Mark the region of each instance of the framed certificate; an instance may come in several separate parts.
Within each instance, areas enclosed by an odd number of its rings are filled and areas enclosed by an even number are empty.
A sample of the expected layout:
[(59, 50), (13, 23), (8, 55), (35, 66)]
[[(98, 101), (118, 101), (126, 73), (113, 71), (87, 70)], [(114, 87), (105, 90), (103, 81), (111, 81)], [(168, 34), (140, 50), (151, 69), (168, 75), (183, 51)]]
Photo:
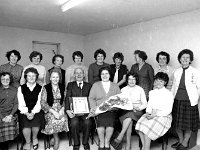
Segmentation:
[(72, 97), (72, 102), (73, 106), (74, 114), (85, 114), (89, 113), (89, 108), (88, 104), (87, 97)]

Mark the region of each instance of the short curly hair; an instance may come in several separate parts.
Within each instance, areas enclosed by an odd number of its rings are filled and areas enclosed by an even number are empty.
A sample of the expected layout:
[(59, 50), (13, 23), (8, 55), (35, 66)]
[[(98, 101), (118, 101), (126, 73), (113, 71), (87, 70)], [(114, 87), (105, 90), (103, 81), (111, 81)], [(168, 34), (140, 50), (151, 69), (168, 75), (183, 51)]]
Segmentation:
[(136, 79), (136, 85), (140, 84), (139, 83), (139, 78), (138, 74), (130, 72), (126, 75), (126, 82), (128, 85), (128, 78), (131, 76)]
[(101, 77), (101, 73), (105, 70), (107, 70), (111, 78), (111, 68), (109, 66), (105, 66), (99, 69), (99, 76), (100, 80), (102, 80)]
[(59, 54), (55, 55), (54, 55), (52, 59), (52, 62), (55, 66), (55, 61), (57, 57), (62, 59), (62, 65), (64, 62), (64, 56), (63, 56)]
[(75, 56), (80, 57), (81, 57), (81, 62), (83, 59), (83, 53), (80, 51), (75, 51), (74, 53), (73, 51), (72, 58), (74, 62), (75, 60)]
[(165, 83), (166, 81), (165, 86), (167, 86), (169, 79), (168, 74), (163, 72), (158, 72), (154, 77), (154, 81), (158, 79), (161, 80), (163, 80)]
[(158, 53), (157, 52), (156, 60), (159, 64), (159, 57), (160, 55), (165, 56), (166, 56), (167, 60), (166, 64), (168, 64), (170, 60), (170, 55), (166, 52), (162, 51)]
[(117, 58), (121, 60), (122, 63), (124, 61), (124, 57), (123, 53), (119, 52), (116, 52), (113, 57), (113, 61), (115, 64), (115, 59)]
[(17, 56), (18, 59), (17, 60), (18, 62), (21, 58), (20, 52), (14, 49), (15, 50), (8, 51), (6, 54), (6, 58), (7, 56), (8, 61), (10, 61), (10, 57), (12, 53), (16, 56)]
[(95, 61), (97, 59), (97, 55), (100, 54), (102, 54), (104, 56), (104, 60), (106, 57), (106, 53), (103, 49), (99, 48), (101, 49), (97, 49), (94, 54)]
[(148, 56), (147, 58), (146, 52), (139, 50), (135, 50), (134, 54), (136, 55), (137, 54), (143, 61), (147, 60)]
[(36, 51), (35, 51), (31, 52), (31, 54), (29, 56), (30, 61), (32, 62), (32, 58), (37, 57), (39, 54), (40, 60), (40, 62), (43, 58), (43, 56), (40, 52)]
[[(7, 72), (4, 72), (0, 73), (0, 78), (3, 76), (9, 75), (10, 80), (9, 84), (10, 86), (13, 82), (13, 77), (11, 73)], [(0, 81), (0, 86), (2, 86), (2, 83)]]
[(38, 78), (39, 74), (37, 70), (38, 69), (36, 69), (32, 67), (28, 68), (24, 71), (24, 78), (26, 81), (27, 83), (27, 74), (30, 72), (34, 73), (35, 75), (36, 73), (36, 81)]
[(190, 56), (190, 62), (191, 60), (190, 65), (191, 63), (194, 59), (194, 57), (193, 52), (189, 49), (183, 49), (178, 55), (178, 59), (179, 63), (181, 63), (180, 58), (181, 60), (182, 55), (187, 54), (191, 55)]

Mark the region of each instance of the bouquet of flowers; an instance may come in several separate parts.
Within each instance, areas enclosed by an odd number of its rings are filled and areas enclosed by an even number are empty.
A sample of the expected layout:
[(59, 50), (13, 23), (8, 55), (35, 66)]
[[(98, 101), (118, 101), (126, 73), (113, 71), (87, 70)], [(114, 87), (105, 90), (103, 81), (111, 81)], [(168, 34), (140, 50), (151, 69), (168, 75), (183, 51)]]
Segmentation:
[(98, 107), (97, 108), (95, 112), (95, 114), (98, 114), (103, 113), (112, 109), (113, 108), (118, 108), (128, 110), (132, 110), (133, 108), (132, 102), (127, 98), (121, 94), (118, 94), (110, 97), (105, 101)]

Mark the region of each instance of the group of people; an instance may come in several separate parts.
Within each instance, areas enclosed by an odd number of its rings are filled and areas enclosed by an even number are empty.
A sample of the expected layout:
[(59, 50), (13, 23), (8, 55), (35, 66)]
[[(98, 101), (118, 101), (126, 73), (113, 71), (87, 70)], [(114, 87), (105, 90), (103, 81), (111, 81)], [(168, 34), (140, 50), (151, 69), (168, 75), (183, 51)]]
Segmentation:
[[(144, 51), (136, 50), (134, 53), (136, 64), (132, 65), (130, 72), (123, 63), (124, 57), (122, 53), (118, 52), (114, 54), (113, 59), (114, 64), (105, 63), (106, 54), (103, 49), (97, 49), (94, 54), (95, 62), (91, 64), (88, 68), (82, 64), (83, 59), (83, 55), (81, 51), (76, 51), (71, 55), (74, 63), (65, 70), (61, 67), (64, 62), (64, 56), (57, 54), (52, 59), (53, 67), (46, 71), (45, 67), (39, 64), (42, 60), (42, 54), (34, 50), (29, 56), (31, 64), (25, 67), (18, 64), (18, 62), (21, 58), (20, 53), (16, 50), (12, 50), (6, 53), (9, 62), (0, 66), (0, 76), (1, 80), (0, 93), (0, 142), (5, 142), (14, 139), (21, 131), (25, 139), (25, 143), (23, 149), (30, 150), (32, 146), (33, 150), (38, 150), (38, 133), (40, 129), (43, 134), (53, 135), (53, 150), (59, 150), (59, 138), (58, 133), (63, 131), (67, 132), (70, 130), (73, 141), (73, 150), (79, 150), (80, 146), (80, 128), (83, 132), (82, 143), (85, 150), (90, 150), (90, 146), (88, 142), (92, 127), (93, 122), (95, 121), (99, 142), (99, 150), (110, 150), (110, 144), (117, 150), (121, 150), (123, 137), (126, 136), (126, 150), (131, 150), (131, 135), (133, 123), (135, 126), (135, 130), (139, 135), (142, 142), (142, 150), (150, 150), (150, 145), (151, 141), (163, 136), (171, 127), (175, 129), (179, 140), (171, 146), (177, 150), (187, 150), (192, 131), (197, 131), (199, 127), (199, 121), (198, 100), (200, 92), (200, 72), (190, 65), (194, 58), (192, 50), (186, 49), (182, 50), (178, 55), (178, 60), (181, 65), (177, 70), (169, 66), (170, 56), (167, 52), (162, 51), (157, 54), (156, 59), (158, 63), (158, 67), (154, 68), (146, 62), (148, 57)], [(130, 100), (133, 106), (132, 110), (119, 109), (115, 108), (100, 114), (95, 113), (97, 108), (104, 102), (111, 97), (121, 93), (126, 99)], [(85, 98), (88, 103), (89, 112), (85, 113), (76, 113), (74, 110), (74, 98)], [(116, 120), (119, 120), (122, 126), (121, 131), (115, 136), (113, 136)]]

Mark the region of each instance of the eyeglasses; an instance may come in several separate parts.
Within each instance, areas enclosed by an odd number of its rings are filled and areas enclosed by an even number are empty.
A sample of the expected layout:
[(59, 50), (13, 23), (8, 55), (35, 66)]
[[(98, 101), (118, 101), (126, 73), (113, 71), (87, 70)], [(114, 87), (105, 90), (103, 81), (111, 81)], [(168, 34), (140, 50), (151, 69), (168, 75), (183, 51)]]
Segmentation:
[(2, 78), (1, 81), (10, 81), (10, 79), (8, 79)]

